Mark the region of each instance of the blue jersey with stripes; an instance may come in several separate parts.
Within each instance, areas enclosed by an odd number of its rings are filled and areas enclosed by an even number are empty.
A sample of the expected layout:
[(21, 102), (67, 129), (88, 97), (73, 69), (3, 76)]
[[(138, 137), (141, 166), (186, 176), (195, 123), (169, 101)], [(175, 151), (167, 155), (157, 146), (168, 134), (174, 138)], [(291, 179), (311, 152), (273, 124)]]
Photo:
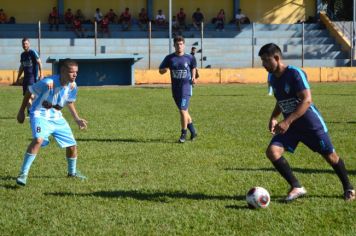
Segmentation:
[[(45, 78), (30, 86), (29, 87), (29, 91), (35, 96), (34, 100), (30, 109), (30, 117), (41, 117), (45, 118), (49, 120), (54, 120), (62, 118), (61, 110), (67, 103), (75, 101), (77, 96), (77, 87), (75, 82), (62, 86), (60, 83), (60, 75), (53, 75), (53, 76)], [(53, 88), (49, 90), (49, 84), (53, 84)]]
[(24, 78), (27, 79), (34, 78), (35, 80), (35, 82), (38, 78), (38, 74), (39, 68), (37, 62), (38, 59), (40, 58), (38, 53), (35, 50), (31, 49), (27, 52), (26, 51), (22, 53), (21, 52), (21, 57), (20, 62), (23, 67), (24, 73)]
[(192, 94), (192, 74), (191, 72), (193, 68), (196, 68), (196, 61), (193, 56), (189, 54), (185, 54), (181, 56), (172, 53), (165, 57), (161, 64), (159, 68), (161, 69), (166, 68), (170, 69), (171, 80), (172, 86), (172, 91), (174, 95), (191, 96)]
[[(296, 110), (297, 106), (301, 101), (296, 94), (306, 89), (310, 89), (310, 86), (308, 82), (307, 77), (304, 71), (297, 67), (288, 65), (281, 77), (277, 78), (271, 73), (268, 74), (268, 80), (273, 88), (274, 95), (276, 99), (280, 109), (282, 113), (285, 118), (289, 116), (293, 112)], [(307, 111), (298, 119), (291, 124), (290, 129), (296, 129), (308, 131), (314, 131), (318, 133), (327, 133), (327, 128), (323, 119), (321, 115), (313, 103)]]

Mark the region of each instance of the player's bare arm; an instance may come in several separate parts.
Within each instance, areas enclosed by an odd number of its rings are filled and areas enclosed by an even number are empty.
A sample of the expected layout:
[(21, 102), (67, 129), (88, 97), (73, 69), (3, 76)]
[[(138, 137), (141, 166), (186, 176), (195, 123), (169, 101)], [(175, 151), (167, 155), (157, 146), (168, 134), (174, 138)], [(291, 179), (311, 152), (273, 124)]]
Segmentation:
[(163, 69), (159, 69), (159, 73), (162, 74), (166, 73), (168, 70), (167, 68), (161, 68)]
[(67, 105), (70, 112), (72, 116), (78, 125), (80, 129), (86, 129), (87, 127), (88, 122), (84, 119), (80, 118), (76, 110), (75, 106), (73, 102), (69, 103), (67, 104), (69, 105)]
[(17, 115), (17, 121), (22, 124), (24, 122), (25, 118), (25, 110), (30, 99), (32, 95), (29, 91), (27, 91), (24, 96), (23, 99), (21, 106)]
[(40, 80), (44, 78), (42, 70), (42, 63), (40, 58), (38, 58), (37, 61), (38, 66), (39, 70), (39, 78)]
[(291, 124), (296, 120), (305, 114), (305, 113), (311, 105), (312, 103), (312, 99), (310, 89), (304, 89), (304, 90), (298, 93), (297, 95), (301, 102), (297, 105), (296, 110), (290, 114), (287, 118), (280, 122), (276, 127), (277, 131), (282, 134), (286, 132)]
[(193, 68), (191, 74), (192, 72), (192, 84), (196, 84), (196, 77), (195, 79), (196, 73), (196, 68)]
[(278, 104), (279, 103), (276, 103), (271, 115), (269, 123), (269, 131), (273, 134), (275, 134), (275, 127), (278, 123), (278, 118), (281, 113), (281, 110)]

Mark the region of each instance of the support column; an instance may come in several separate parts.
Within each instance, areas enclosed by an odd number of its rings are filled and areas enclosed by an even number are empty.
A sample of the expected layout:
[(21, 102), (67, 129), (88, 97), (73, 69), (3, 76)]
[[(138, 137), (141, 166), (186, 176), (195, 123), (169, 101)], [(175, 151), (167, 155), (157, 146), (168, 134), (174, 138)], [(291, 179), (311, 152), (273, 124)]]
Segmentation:
[(237, 12), (240, 7), (240, 0), (233, 0), (233, 19), (235, 19), (235, 16)]
[(147, 13), (149, 20), (152, 20), (150, 21), (154, 20), (153, 5), (153, 0), (147, 0), (147, 6), (146, 10), (147, 8)]
[(60, 23), (64, 22), (64, 15), (65, 11), (64, 6), (64, 0), (58, 0), (57, 3), (57, 7), (59, 15), (59, 19)]

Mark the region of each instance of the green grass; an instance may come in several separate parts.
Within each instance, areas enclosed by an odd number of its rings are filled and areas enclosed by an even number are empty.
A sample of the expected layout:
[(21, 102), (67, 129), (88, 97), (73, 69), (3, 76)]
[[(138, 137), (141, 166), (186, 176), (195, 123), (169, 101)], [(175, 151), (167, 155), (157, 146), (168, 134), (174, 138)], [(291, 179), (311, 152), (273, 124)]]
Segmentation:
[[(181, 144), (176, 143), (180, 133), (179, 115), (171, 97), (169, 87), (80, 88), (76, 105), (80, 115), (89, 121), (89, 129), (81, 132), (75, 125), (65, 108), (65, 115), (73, 128), (79, 149), (78, 169), (90, 178), (84, 182), (66, 178), (65, 150), (59, 148), (53, 139), (50, 145), (40, 151), (31, 169), (27, 187), (21, 188), (15, 187), (15, 180), (22, 162), (24, 152), (31, 138), (28, 120), (22, 125), (17, 124), (15, 118), (22, 98), (20, 87), (0, 87), (0, 235), (253, 235), (356, 235), (356, 202), (346, 203), (342, 198), (342, 187), (332, 168), (320, 157), (301, 144), (294, 155), (286, 155), (297, 176), (309, 192), (307, 197), (290, 204), (281, 202), (290, 187), (276, 172), (263, 153), (271, 137), (267, 129), (268, 120), (275, 102), (274, 98), (267, 96), (266, 85), (203, 85), (195, 87), (190, 110), (199, 134), (198, 141)], [(312, 84), (313, 98), (328, 125), (331, 137), (339, 155), (345, 160), (352, 182), (356, 185), (356, 147), (355, 143), (356, 119), (356, 84), (352, 83)], [(251, 210), (246, 207), (245, 194), (253, 186), (263, 186), (270, 192), (272, 199), (270, 206), (262, 210)]]

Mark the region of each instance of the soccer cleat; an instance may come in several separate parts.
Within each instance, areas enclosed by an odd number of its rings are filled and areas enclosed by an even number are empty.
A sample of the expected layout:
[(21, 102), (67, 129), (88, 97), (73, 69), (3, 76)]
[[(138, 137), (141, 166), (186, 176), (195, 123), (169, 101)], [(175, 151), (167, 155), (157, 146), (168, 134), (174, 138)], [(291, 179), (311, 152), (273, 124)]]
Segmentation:
[(17, 184), (21, 186), (25, 186), (27, 181), (27, 175), (23, 174), (21, 174), (17, 177), (16, 182)]
[(87, 177), (83, 175), (79, 172), (78, 171), (75, 173), (68, 173), (67, 177), (72, 178), (76, 178), (82, 180), (88, 179), (87, 178)]
[(290, 202), (296, 199), (305, 195), (306, 195), (307, 192), (305, 188), (303, 187), (298, 188), (294, 187), (296, 188), (292, 188), (285, 200), (285, 201)]
[(192, 133), (190, 139), (192, 141), (194, 141), (197, 137), (198, 136), (197, 133)]
[(182, 133), (178, 141), (180, 143), (184, 143), (186, 140), (186, 133)]
[(346, 190), (344, 193), (344, 197), (345, 201), (351, 201), (355, 200), (355, 190), (353, 189), (348, 189), (350, 190)]

